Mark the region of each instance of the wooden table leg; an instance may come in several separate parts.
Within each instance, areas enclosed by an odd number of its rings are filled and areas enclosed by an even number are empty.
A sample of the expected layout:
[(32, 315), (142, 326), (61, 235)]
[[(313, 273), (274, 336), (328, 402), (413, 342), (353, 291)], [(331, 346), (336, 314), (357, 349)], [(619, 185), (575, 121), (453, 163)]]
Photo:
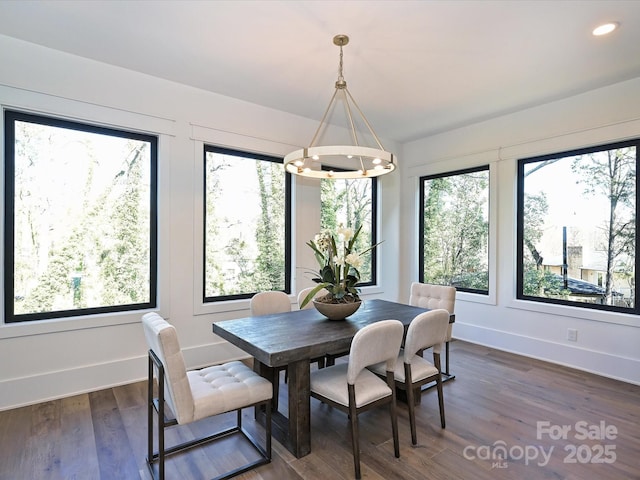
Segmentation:
[(292, 447), (292, 453), (299, 458), (306, 455), (311, 452), (310, 443), (310, 368), (309, 360), (304, 360), (289, 364), (289, 434)]
[(277, 411), (279, 402), (278, 403), (279, 389), (279, 371), (275, 368), (270, 367), (254, 359), (253, 366), (253, 370), (257, 373), (271, 382), (273, 386), (272, 411)]
[[(289, 376), (288, 383), (288, 395), (289, 417), (274, 409), (272, 416), (272, 436), (285, 446), (295, 457), (300, 458), (310, 453), (310, 368), (309, 359), (291, 363), (288, 367)], [(258, 361), (254, 361), (254, 371), (274, 382), (273, 376), (277, 369), (265, 365)], [(256, 407), (256, 418), (260, 423), (265, 424), (265, 412), (260, 410)]]

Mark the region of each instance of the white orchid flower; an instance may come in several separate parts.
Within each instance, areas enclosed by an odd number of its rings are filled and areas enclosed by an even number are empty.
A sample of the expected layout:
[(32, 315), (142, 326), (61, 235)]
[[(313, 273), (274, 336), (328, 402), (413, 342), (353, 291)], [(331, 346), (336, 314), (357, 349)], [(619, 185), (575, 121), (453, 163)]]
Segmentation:
[(356, 253), (349, 253), (345, 258), (346, 263), (347, 263), (357, 269), (358, 269), (362, 266), (363, 262), (362, 258)]
[(342, 237), (346, 243), (347, 242), (349, 241), (353, 238), (354, 234), (354, 233), (353, 229), (347, 227), (343, 227), (342, 224), (337, 230), (338, 235), (342, 236)]

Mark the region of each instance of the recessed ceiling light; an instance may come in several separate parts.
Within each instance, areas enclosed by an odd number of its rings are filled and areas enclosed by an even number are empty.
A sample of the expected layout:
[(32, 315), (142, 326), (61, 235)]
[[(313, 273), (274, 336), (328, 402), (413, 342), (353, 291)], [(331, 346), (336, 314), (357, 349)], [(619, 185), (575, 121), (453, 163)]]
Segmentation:
[(600, 36), (608, 34), (614, 31), (619, 25), (617, 22), (611, 22), (600, 25), (593, 30), (592, 33), (595, 36)]

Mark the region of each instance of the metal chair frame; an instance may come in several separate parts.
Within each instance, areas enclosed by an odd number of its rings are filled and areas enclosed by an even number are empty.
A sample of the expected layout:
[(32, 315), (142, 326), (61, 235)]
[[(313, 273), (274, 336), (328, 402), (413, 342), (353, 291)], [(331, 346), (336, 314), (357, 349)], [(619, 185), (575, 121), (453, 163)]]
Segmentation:
[[(165, 378), (164, 365), (151, 348), (148, 353), (148, 403), (147, 407), (148, 423), (148, 451), (146, 461), (147, 465), (154, 480), (165, 480), (165, 461), (167, 457), (200, 446), (211, 443), (231, 435), (238, 433), (256, 450), (260, 458), (214, 478), (213, 480), (224, 480), (243, 473), (254, 468), (271, 462), (272, 453), (271, 440), (271, 400), (250, 404), (236, 410), (237, 414), (237, 421), (235, 426), (212, 434), (208, 436), (178, 444), (166, 449), (164, 434), (166, 428), (179, 424), (174, 417), (168, 417), (165, 410)], [(242, 426), (242, 409), (265, 405), (266, 417), (266, 432), (265, 447), (261, 446)], [(154, 452), (154, 436), (153, 413), (154, 409), (157, 415), (158, 431), (157, 439), (158, 443), (158, 451)], [(158, 395), (154, 398), (154, 378), (157, 378), (157, 385)], [(168, 406), (166, 408), (169, 412), (173, 413)]]

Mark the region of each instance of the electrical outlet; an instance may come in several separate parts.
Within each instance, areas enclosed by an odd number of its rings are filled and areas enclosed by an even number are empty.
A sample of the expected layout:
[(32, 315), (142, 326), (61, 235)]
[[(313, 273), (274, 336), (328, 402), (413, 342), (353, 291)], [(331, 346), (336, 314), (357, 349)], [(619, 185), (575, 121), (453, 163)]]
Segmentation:
[(567, 340), (570, 341), (577, 341), (577, 330), (572, 328), (569, 328), (567, 331)]

